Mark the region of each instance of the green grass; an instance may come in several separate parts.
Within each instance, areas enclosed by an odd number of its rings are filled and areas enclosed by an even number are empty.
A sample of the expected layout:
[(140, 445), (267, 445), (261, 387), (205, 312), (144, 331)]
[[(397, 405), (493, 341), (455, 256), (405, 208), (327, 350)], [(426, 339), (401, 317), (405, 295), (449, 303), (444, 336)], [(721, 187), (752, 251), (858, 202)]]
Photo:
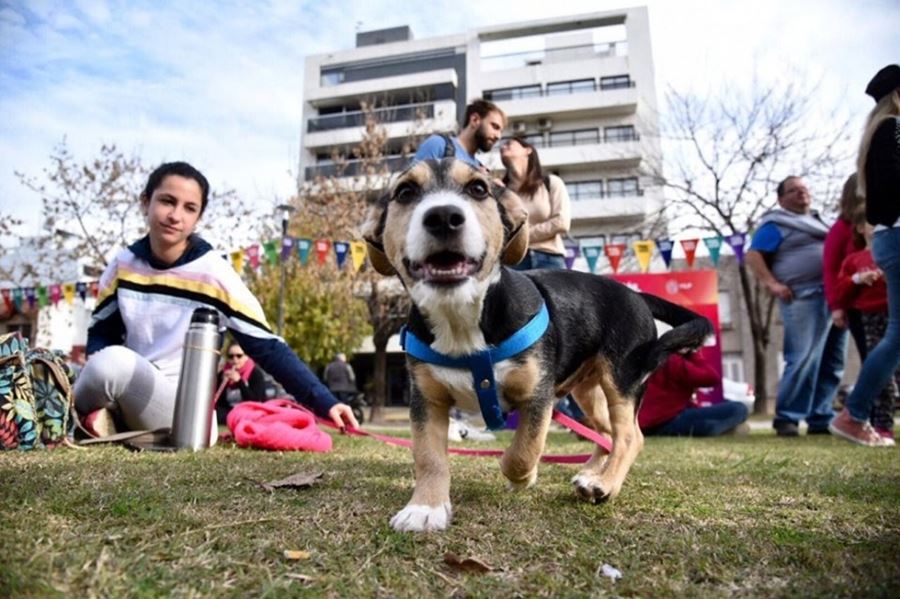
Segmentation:
[[(777, 439), (768, 430), (745, 438), (649, 439), (618, 500), (598, 507), (577, 501), (568, 481), (576, 467), (542, 464), (537, 487), (517, 494), (507, 491), (495, 459), (452, 457), (454, 523), (441, 534), (400, 534), (389, 529), (388, 520), (408, 500), (413, 481), (409, 451), (365, 439), (338, 437), (331, 454), (267, 453), (222, 446), (196, 454), (133, 453), (116, 447), (0, 454), (0, 596), (386, 596), (600, 596), (773, 597), (896, 596), (900, 575), (900, 452), (861, 448), (830, 438)], [(265, 491), (253, 482), (324, 470), (324, 481), (309, 489)], [(443, 563), (446, 552), (479, 559), (494, 569), (484, 574), (460, 572)], [(565, 433), (552, 433), (547, 449), (555, 453), (588, 451), (588, 445)], [(289, 561), (282, 554), (287, 549), (309, 551), (309, 560)], [(624, 574), (617, 582), (598, 573), (608, 563)]]

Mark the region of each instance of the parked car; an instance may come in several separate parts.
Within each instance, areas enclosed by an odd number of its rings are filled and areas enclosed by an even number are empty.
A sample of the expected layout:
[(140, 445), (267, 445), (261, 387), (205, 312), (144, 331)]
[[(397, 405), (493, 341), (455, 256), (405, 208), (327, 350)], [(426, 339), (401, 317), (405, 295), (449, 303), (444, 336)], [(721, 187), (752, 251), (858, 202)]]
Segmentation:
[(723, 385), (723, 395), (725, 399), (742, 403), (752, 412), (755, 400), (755, 394), (753, 386), (749, 383), (736, 381), (735, 380), (723, 377), (722, 381)]

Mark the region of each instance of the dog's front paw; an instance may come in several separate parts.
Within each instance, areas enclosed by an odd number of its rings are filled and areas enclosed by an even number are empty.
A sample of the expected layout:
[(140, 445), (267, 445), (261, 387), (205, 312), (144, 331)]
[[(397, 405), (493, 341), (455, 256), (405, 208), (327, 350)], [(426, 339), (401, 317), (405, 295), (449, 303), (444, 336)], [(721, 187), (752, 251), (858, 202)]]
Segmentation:
[(521, 480), (516, 480), (508, 479), (508, 489), (512, 491), (521, 491), (530, 487), (536, 483), (538, 474), (537, 467), (531, 471)]
[(452, 513), (451, 505), (448, 501), (435, 507), (424, 505), (408, 505), (395, 515), (390, 522), (391, 527), (397, 531), (420, 532), (441, 531), (446, 529), (449, 525)]
[(575, 488), (576, 493), (581, 499), (595, 504), (607, 501), (615, 497), (618, 492), (618, 489), (607, 488), (596, 474), (582, 472), (572, 477), (572, 482)]

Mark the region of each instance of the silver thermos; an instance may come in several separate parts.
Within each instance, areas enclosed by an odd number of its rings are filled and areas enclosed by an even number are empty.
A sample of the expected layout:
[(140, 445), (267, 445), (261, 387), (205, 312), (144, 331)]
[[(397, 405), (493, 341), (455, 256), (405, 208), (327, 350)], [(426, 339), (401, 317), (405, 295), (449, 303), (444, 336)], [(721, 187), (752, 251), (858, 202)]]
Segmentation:
[(195, 451), (210, 447), (211, 424), (214, 405), (213, 398), (216, 388), (216, 379), (221, 343), (218, 314), (215, 310), (208, 308), (198, 308), (193, 313), (184, 344), (182, 364), (177, 391), (170, 441), (175, 448), (188, 448)]

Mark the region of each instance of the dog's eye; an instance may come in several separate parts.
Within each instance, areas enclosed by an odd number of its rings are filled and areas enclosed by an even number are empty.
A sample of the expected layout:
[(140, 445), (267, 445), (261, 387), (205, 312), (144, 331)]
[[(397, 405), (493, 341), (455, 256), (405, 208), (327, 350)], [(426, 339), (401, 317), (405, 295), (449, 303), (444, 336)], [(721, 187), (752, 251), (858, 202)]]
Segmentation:
[(479, 200), (485, 199), (488, 195), (488, 185), (483, 181), (479, 179), (475, 179), (466, 185), (465, 192), (472, 197)]
[(400, 203), (409, 203), (415, 200), (420, 194), (420, 190), (419, 186), (411, 182), (404, 182), (397, 187), (395, 191), (392, 199)]

